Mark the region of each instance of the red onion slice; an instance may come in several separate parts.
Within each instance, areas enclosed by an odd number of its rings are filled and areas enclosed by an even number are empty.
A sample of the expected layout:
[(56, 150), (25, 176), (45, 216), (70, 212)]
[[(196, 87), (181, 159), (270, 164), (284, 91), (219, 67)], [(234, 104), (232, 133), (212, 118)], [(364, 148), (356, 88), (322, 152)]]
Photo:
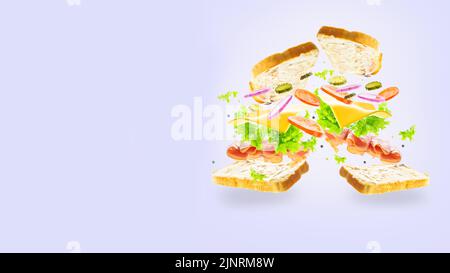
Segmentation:
[(272, 109), (268, 115), (268, 119), (270, 120), (277, 116), (282, 112), (292, 99), (294, 97), (291, 95), (289, 95), (281, 101)]
[(336, 88), (336, 92), (347, 92), (353, 90), (358, 89), (362, 86), (359, 84), (351, 84), (353, 85), (348, 85), (344, 87), (337, 89)]
[(247, 98), (263, 94), (268, 92), (272, 89), (268, 88), (263, 88), (265, 89), (261, 89), (251, 93), (244, 95), (244, 98)]
[(358, 98), (372, 102), (380, 103), (385, 101), (385, 98), (381, 96), (375, 94), (369, 93), (363, 93), (358, 95)]

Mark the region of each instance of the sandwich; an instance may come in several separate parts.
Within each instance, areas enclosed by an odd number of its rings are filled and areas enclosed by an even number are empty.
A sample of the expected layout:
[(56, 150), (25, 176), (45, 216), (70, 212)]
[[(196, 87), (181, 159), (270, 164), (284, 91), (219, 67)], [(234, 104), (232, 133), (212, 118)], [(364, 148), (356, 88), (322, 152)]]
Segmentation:
[[(308, 109), (300, 105), (292, 106), (280, 111), (280, 104), (275, 112), (256, 105), (248, 107), (243, 107), (235, 114), (235, 118), (230, 121), (233, 126), (238, 140), (227, 148), (227, 156), (236, 162), (214, 172), (213, 179), (219, 185), (243, 188), (267, 192), (279, 192), (286, 191), (300, 179), (309, 169), (306, 158), (309, 153), (315, 150), (317, 140), (315, 136), (310, 136), (291, 124), (288, 119)], [(292, 96), (280, 103), (285, 106), (288, 100), (292, 100)]]
[[(329, 58), (332, 68), (317, 72), (312, 72), (320, 50), (311, 42), (305, 43), (268, 57), (254, 66), (250, 83), (250, 92), (244, 93), (244, 98), (253, 99), (257, 102), (242, 105), (229, 122), (234, 128), (237, 141), (227, 148), (226, 154), (235, 163), (213, 172), (213, 181), (220, 185), (267, 192), (280, 192), (288, 190), (308, 171), (307, 157), (315, 151), (319, 139), (323, 139), (334, 149), (336, 162), (341, 165), (340, 174), (359, 192), (365, 194), (375, 194), (427, 186), (429, 177), (402, 164), (402, 156), (399, 149), (380, 136), (382, 131), (389, 125), (392, 113), (388, 106), (400, 92), (397, 86), (384, 87), (380, 81), (368, 81), (367, 77), (376, 74), (381, 68), (381, 55), (377, 39), (365, 34), (332, 27), (322, 27), (317, 35), (321, 48)], [(370, 155), (384, 164), (360, 167), (348, 165), (337, 155), (343, 145), (350, 155)], [(358, 75), (365, 82), (347, 83), (347, 74)], [(321, 83), (308, 90), (307, 80), (311, 77), (316, 77)], [(413, 131), (404, 134), (412, 138)]]

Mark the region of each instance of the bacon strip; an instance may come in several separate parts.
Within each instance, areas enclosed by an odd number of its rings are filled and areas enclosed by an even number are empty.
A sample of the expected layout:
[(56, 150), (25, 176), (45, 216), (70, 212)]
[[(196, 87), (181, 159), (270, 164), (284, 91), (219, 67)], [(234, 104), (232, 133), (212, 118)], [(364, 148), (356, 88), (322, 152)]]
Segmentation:
[(364, 153), (368, 153), (374, 157), (380, 158), (381, 161), (386, 162), (393, 163), (397, 163), (401, 161), (401, 155), (399, 151), (395, 148), (391, 146), (388, 142), (375, 137), (371, 136), (358, 137), (352, 133), (349, 129), (344, 129), (342, 133), (339, 135), (328, 133), (326, 133), (326, 141), (337, 151), (338, 146), (347, 143), (347, 150), (351, 153), (359, 155), (363, 155)]

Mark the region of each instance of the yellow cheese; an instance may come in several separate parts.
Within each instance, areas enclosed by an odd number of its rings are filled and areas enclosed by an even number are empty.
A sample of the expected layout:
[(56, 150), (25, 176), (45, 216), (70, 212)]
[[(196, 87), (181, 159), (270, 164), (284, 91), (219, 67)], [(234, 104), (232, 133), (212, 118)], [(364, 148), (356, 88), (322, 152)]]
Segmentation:
[(341, 128), (344, 128), (355, 122), (364, 118), (368, 116), (373, 116), (371, 115), (377, 116), (381, 118), (387, 118), (392, 116), (388, 112), (377, 110), (372, 104), (359, 102), (348, 104), (342, 103), (337, 101), (335, 102), (330, 102), (329, 104)]

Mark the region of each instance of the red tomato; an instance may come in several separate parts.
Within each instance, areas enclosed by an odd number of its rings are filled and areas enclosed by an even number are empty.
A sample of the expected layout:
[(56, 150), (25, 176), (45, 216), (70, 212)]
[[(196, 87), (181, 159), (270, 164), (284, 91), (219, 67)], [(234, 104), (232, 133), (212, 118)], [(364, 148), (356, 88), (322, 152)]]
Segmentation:
[(396, 87), (390, 87), (380, 92), (378, 95), (384, 97), (385, 99), (385, 101), (387, 101), (393, 98), (399, 94), (399, 89)]
[(314, 106), (319, 106), (320, 104), (320, 99), (315, 95), (309, 91), (301, 89), (297, 89), (295, 93), (295, 97), (304, 103)]
[(311, 135), (316, 137), (320, 137), (324, 134), (321, 128), (315, 121), (301, 117), (302, 116), (292, 116), (288, 118), (288, 121), (294, 126)]

